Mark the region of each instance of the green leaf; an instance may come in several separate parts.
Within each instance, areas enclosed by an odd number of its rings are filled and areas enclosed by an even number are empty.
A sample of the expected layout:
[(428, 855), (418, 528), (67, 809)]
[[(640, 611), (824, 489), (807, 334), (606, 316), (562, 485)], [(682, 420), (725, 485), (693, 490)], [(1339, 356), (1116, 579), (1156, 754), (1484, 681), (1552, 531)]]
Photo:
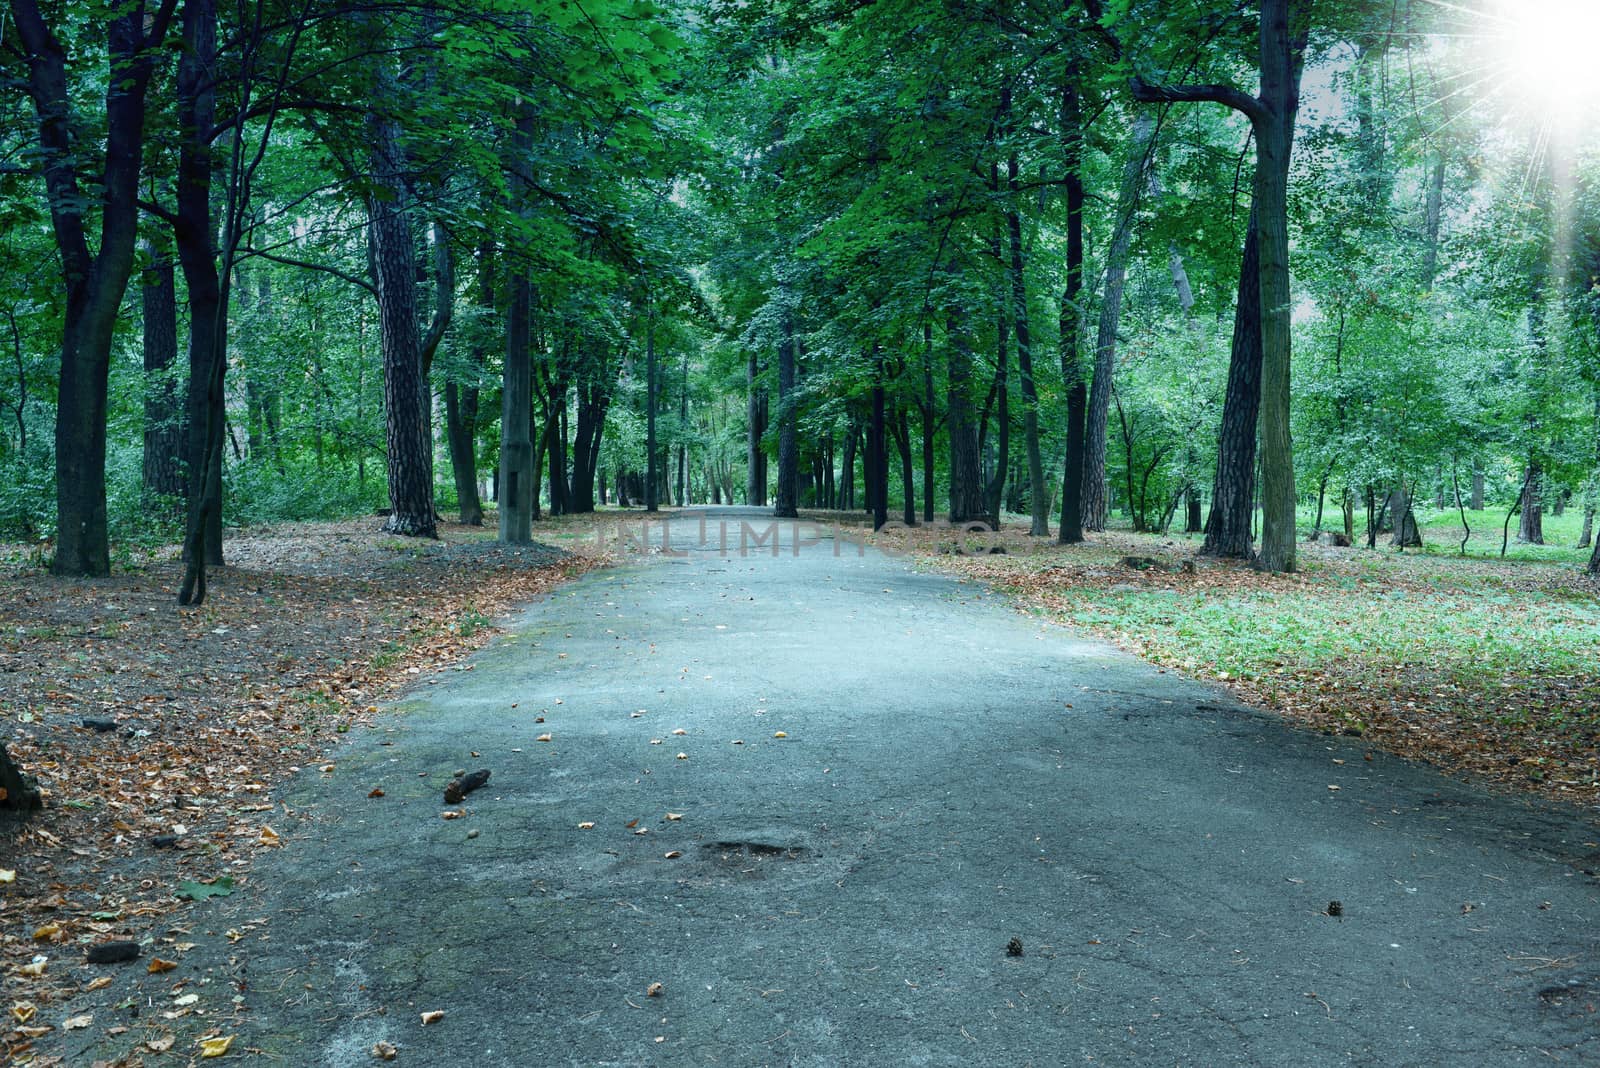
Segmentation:
[(232, 876), (223, 876), (208, 884), (187, 880), (179, 883), (176, 893), (177, 898), (199, 901), (212, 897), (224, 897), (233, 894), (234, 882)]

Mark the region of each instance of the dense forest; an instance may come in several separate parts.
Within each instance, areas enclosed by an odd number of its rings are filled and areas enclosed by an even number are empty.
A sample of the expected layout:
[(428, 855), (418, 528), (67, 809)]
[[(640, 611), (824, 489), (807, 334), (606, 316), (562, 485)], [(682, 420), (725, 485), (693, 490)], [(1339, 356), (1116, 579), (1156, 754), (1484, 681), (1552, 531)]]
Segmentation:
[(502, 541), (528, 541), (541, 515), (704, 502), (865, 511), (873, 522), (1019, 523), (1068, 544), (1111, 525), (1204, 532), (1205, 551), (1293, 571), (1298, 540), (1410, 547), (1439, 511), (1506, 521), (1508, 537), (1540, 544), (1546, 515), (1578, 511), (1589, 556), (1600, 494), (1600, 162), (1592, 152), (1600, 85), (1583, 50), (1599, 26), (1582, 5), (1401, 0), (930, 2), (926, 0), (462, 0), (440, 3), (355, 0), (10, 0), (0, 19), (0, 539), (40, 543), (58, 575), (106, 575), (124, 546), (183, 538), (189, 566), (179, 598), (197, 602), (236, 525), (383, 510), (390, 532), (429, 538), (441, 517), (498, 524)]

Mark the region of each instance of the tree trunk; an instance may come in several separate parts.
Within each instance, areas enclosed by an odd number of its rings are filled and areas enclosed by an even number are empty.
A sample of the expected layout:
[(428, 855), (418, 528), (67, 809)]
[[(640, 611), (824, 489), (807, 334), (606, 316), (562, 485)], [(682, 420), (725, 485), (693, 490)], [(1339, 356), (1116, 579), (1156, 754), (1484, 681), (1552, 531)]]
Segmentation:
[(853, 418), (848, 421), (841, 464), (839, 492), (837, 507), (841, 510), (853, 510), (856, 505), (855, 482), (856, 449), (859, 432)]
[(799, 455), (797, 437), (796, 356), (793, 322), (785, 312), (778, 352), (778, 479), (774, 515), (781, 518), (796, 518), (798, 514)]
[(4, 741), (0, 739), (0, 810), (26, 813), (42, 809), (42, 796), (36, 782), (15, 763), (7, 752)]
[(1399, 548), (1418, 547), (1422, 546), (1422, 540), (1413, 509), (1415, 493), (1415, 487), (1402, 481), (1391, 498), (1391, 509), (1394, 519), (1392, 545)]
[(915, 526), (917, 521), (915, 482), (915, 468), (911, 446), (910, 431), (906, 409), (902, 407), (897, 411), (894, 426), (894, 432), (900, 457), (903, 489), (903, 508), (904, 524), (908, 527)]
[[(499, 464), (498, 541), (504, 544), (528, 544), (532, 539), (532, 523), (538, 498), (538, 476), (532, 439), (531, 286), (525, 267), (514, 267), (510, 282), (510, 297), (506, 320), (506, 345), (502, 376), (501, 443)], [(486, 304), (493, 298), (487, 281), (481, 290)]]
[[(174, 236), (186, 284), (189, 313), (188, 378), (186, 394), (186, 465), (187, 523), (192, 529), (203, 514), (204, 521), (197, 535), (202, 546), (201, 561), (205, 566), (222, 566), (222, 434), (209, 432), (213, 423), (219, 426), (226, 420), (224, 387), (227, 368), (227, 300), (219, 267), (212, 193), (214, 171), (212, 138), (215, 118), (216, 13), (213, 0), (196, 0), (183, 6), (183, 47), (177, 73), (178, 120), (181, 133)], [(216, 507), (205, 507), (208, 500), (216, 501)]]
[(958, 525), (987, 518), (980, 464), (977, 429), (971, 396), (972, 352), (957, 311), (952, 311), (947, 321), (947, 431), (950, 445), (949, 504), (949, 522)]
[(1471, 502), (1470, 506), (1473, 511), (1483, 511), (1485, 500), (1485, 471), (1480, 460), (1474, 460), (1474, 465), (1472, 475)]
[(398, 94), (393, 72), (386, 65), (380, 69), (375, 110), (366, 122), (374, 189), (367, 196), (369, 246), (378, 297), (380, 336), (384, 377), (387, 482), (391, 512), (383, 530), (404, 536), (436, 537), (431, 474), (431, 433), (427, 422), (428, 386), (423, 373), (422, 339), (418, 328), (416, 254), (410, 225), (404, 171), (405, 162), (398, 121), (380, 110)]
[[(1045, 487), (1046, 478), (1041, 454), (1037, 390), (1031, 351), (1031, 333), (1027, 302), (1025, 269), (1020, 220), (1019, 161), (1016, 153), (1012, 151), (1007, 160), (1008, 197), (1006, 219), (1012, 323), (1016, 346), (1020, 385), (1023, 400), (1024, 444), (1029, 479), (1031, 515), (1030, 536), (1049, 537), (1048, 509)], [(1002, 94), (1001, 111), (1009, 110), (1011, 93), (1008, 87)]]
[(887, 523), (887, 463), (885, 406), (884, 361), (881, 348), (874, 344), (873, 357), (873, 381), (871, 393), (871, 420), (869, 426), (867, 445), (869, 456), (869, 490), (874, 530), (880, 529)]
[(1255, 563), (1263, 570), (1282, 573), (1296, 570), (1296, 492), (1290, 427), (1292, 308), (1288, 253), (1287, 185), (1311, 0), (1263, 0), (1261, 12), (1261, 103), (1265, 112), (1252, 119), (1258, 151), (1254, 184), (1255, 218), (1260, 244), (1262, 351), (1260, 450), (1262, 512), (1261, 548)]
[(1442, 150), (1436, 149), (1430, 170), (1425, 197), (1423, 285), (1425, 290), (1432, 290), (1437, 275), (1439, 244), (1445, 174), (1445, 160)]
[[(13, 27), (29, 72), (26, 89), (33, 102), (37, 122), (36, 165), (42, 170), (66, 296), (56, 420), (57, 539), (53, 573), (66, 576), (110, 574), (105, 467), (108, 376), (115, 324), (133, 268), (138, 219), (137, 191), (144, 141), (146, 92), (173, 10), (167, 6), (152, 14), (140, 2), (113, 9), (104, 23), (110, 86), (105, 95), (106, 120), (103, 157), (95, 158), (100, 142), (77, 127), (80, 117), (73, 114), (72, 93), (80, 79), (67, 75), (68, 52), (33, 0), (12, 0)], [(90, 252), (89, 226), (97, 216), (99, 229), (96, 251)], [(81, 188), (85, 178), (92, 183), (93, 193)]]
[(1104, 531), (1107, 517), (1106, 484), (1107, 425), (1121, 306), (1138, 197), (1146, 178), (1154, 121), (1143, 114), (1136, 120), (1130, 158), (1126, 162), (1118, 206), (1118, 220), (1107, 256), (1105, 288), (1098, 321), (1095, 364), (1088, 401), (1082, 497), (1082, 511), (1085, 531)]
[(1259, 239), (1253, 216), (1246, 233), (1237, 300), (1228, 380), (1218, 443), (1218, 459), (1202, 554), (1250, 560), (1253, 554), (1251, 531), (1254, 489), (1257, 417), (1259, 409), (1262, 353), (1259, 274)]
[(1066, 155), (1065, 179), (1067, 199), (1066, 281), (1060, 303), (1059, 324), (1060, 359), (1066, 396), (1067, 432), (1058, 541), (1064, 545), (1083, 542), (1082, 489), (1084, 479), (1087, 394), (1080, 351), (1082, 339), (1082, 280), (1084, 263), (1083, 226), (1084, 188), (1082, 178), (1083, 129), (1077, 85), (1078, 63), (1070, 62), (1061, 107), (1061, 129)]
[(921, 428), (923, 479), (923, 521), (930, 524), (934, 518), (934, 498), (935, 476), (936, 403), (932, 365), (932, 328), (930, 322), (924, 321), (923, 379), (923, 401), (921, 407)]
[(1525, 474), (1526, 491), (1522, 498), (1520, 514), (1518, 541), (1523, 543), (1544, 545), (1542, 526), (1543, 471), (1540, 461), (1530, 457)]
[[(481, 375), (486, 362), (486, 353), (482, 345), (474, 342), (468, 353), (467, 380), (459, 383), (453, 379), (445, 384), (446, 432), (462, 525), (482, 526), (483, 509), (479, 494), (476, 455), (476, 437)], [(479, 307), (490, 315), (495, 307), (493, 245), (486, 242), (479, 249)], [(522, 435), (525, 443), (528, 436), (526, 429)]]
[(142, 485), (146, 507), (164, 512), (170, 511), (170, 499), (183, 495), (182, 465), (183, 441), (182, 415), (173, 374), (177, 351), (176, 296), (173, 261), (165, 252), (152, 249), (150, 266), (145, 270), (142, 291), (143, 363), (145, 375)]

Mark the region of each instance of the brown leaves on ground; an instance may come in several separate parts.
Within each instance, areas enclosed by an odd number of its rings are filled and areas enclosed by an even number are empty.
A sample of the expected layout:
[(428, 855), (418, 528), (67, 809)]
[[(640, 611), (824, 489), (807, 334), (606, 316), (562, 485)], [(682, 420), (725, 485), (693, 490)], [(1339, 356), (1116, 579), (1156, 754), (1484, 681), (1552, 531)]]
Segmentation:
[[(1537, 654), (1511, 666), (1474, 662), (1471, 642), (1459, 649), (1463, 615), (1492, 620), (1480, 626), (1503, 637), (1529, 610), (1573, 605), (1575, 617), (1594, 614), (1600, 588), (1572, 566), (1415, 553), (1300, 545), (1301, 572), (1267, 575), (1236, 561), (1193, 557), (1198, 541), (1121, 532), (1095, 533), (1087, 544), (1063, 547), (1008, 530), (991, 538), (1008, 550), (1003, 554), (953, 554), (935, 532), (900, 531), (898, 541), (926, 564), (994, 588), (1022, 606), (1071, 621), (1155, 663), (1225, 685), (1247, 703), (1265, 707), (1326, 733), (1360, 737), (1372, 747), (1487, 779), (1498, 785), (1583, 804), (1600, 803), (1600, 659), (1581, 667), (1549, 667)], [(1247, 679), (1195, 651), (1203, 642), (1197, 610), (1233, 600), (1241, 604), (1247, 642), (1273, 629), (1284, 655), (1262, 657)], [(1361, 627), (1363, 618), (1389, 615), (1389, 632), (1410, 630), (1402, 638), (1328, 656), (1317, 652), (1314, 633), (1297, 635), (1291, 608), (1267, 618), (1275, 603), (1329, 607), (1339, 626)], [(1529, 636), (1507, 641), (1499, 653), (1525, 639), (1536, 650), (1539, 621), (1520, 620)], [(1153, 557), (1159, 566), (1140, 570), (1123, 562), (1131, 557)], [(1572, 649), (1596, 638), (1579, 634), (1566, 642)], [(1144, 614), (1127, 612), (1136, 601)]]
[[(168, 548), (136, 570), (97, 580), (58, 580), (20, 563), (0, 567), (8, 595), (0, 602), (0, 731), (12, 755), (45, 791), (45, 808), (5, 840), (6, 865), (17, 878), (0, 892), (0, 954), (11, 993), (44, 1005), (77, 992), (81, 939), (147, 938), (179, 904), (174, 893), (177, 882), (247, 874), (251, 854), (282, 846), (297, 817), (284, 810), (265, 825), (275, 784), (288, 773), (317, 765), (342, 732), (365, 724), (383, 696), (448, 667), (493, 636), (493, 618), (605, 559), (581, 533), (583, 516), (561, 521), (574, 555), (542, 545), (500, 546), (489, 529), (442, 524), (440, 541), (405, 539), (379, 532), (380, 519), (281, 526), (236, 534), (224, 543), (229, 566), (212, 570), (210, 599), (196, 610), (175, 606), (180, 565)], [(31, 979), (20, 972), (40, 952), (64, 965)], [(83, 725), (83, 719), (115, 720), (115, 729), (99, 731)], [(163, 968), (177, 950), (162, 944)]]

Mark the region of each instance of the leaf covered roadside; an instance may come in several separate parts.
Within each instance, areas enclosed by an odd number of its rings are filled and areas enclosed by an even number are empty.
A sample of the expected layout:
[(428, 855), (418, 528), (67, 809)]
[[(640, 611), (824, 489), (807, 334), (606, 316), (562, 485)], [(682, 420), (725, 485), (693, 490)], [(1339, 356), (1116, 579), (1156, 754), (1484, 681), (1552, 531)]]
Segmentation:
[[(0, 827), (0, 849), (15, 879), (0, 888), (0, 950), (7, 1002), (37, 1006), (34, 1025), (68, 1016), (63, 1006), (81, 990), (121, 979), (117, 967), (85, 965), (86, 946), (113, 940), (143, 941), (145, 958), (170, 958), (174, 990), (195, 980), (182, 966), (183, 953), (201, 938), (178, 913), (246, 882), (253, 853), (282, 846), (298, 816), (272, 805), (274, 785), (290, 773), (336, 774), (338, 735), (366, 723), (382, 697), (426, 674), (449, 668), (494, 633), (494, 617), (607, 560), (589, 533), (597, 518), (572, 517), (540, 526), (539, 535), (565, 545), (498, 546), (490, 529), (443, 525), (437, 543), (379, 533), (377, 520), (285, 525), (239, 534), (225, 544), (230, 566), (214, 571), (211, 598), (198, 610), (178, 610), (174, 593), (182, 568), (169, 549), (110, 579), (66, 581), (50, 578), (19, 554), (0, 569), (0, 733), (14, 759), (40, 781), (46, 807), (25, 823)], [(9, 1029), (0, 1038), (9, 1058), (20, 1059), (50, 1031)]]
[[(1062, 547), (1009, 532), (998, 537), (1007, 554), (959, 555), (940, 551), (940, 540), (913, 533), (902, 537), (925, 565), (990, 585), (1019, 605), (1092, 632), (1157, 664), (1227, 686), (1249, 704), (1269, 708), (1317, 730), (1365, 738), (1375, 747), (1504, 786), (1584, 805), (1600, 805), (1600, 590), (1576, 568), (1543, 563), (1461, 560), (1449, 556), (1302, 545), (1302, 571), (1287, 575), (1266, 575), (1237, 562), (1195, 556), (1198, 540), (1114, 532), (1096, 534), (1088, 545)], [(1146, 558), (1157, 566), (1142, 569), (1126, 566), (1125, 557)]]

